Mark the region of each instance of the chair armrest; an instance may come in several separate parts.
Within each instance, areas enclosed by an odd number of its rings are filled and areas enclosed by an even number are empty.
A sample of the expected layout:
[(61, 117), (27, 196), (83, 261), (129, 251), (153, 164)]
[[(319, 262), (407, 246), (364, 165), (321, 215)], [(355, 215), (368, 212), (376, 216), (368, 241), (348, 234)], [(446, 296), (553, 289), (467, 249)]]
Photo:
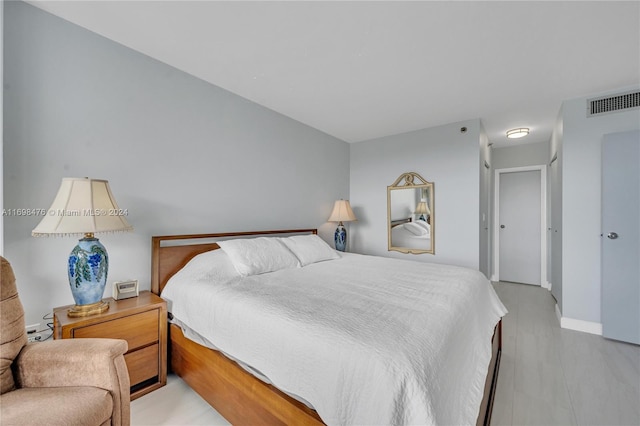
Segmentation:
[(116, 358), (123, 355), (127, 349), (127, 343), (123, 340), (87, 338), (85, 339), (71, 339), (29, 344), (24, 347), (16, 359), (16, 376), (19, 387), (53, 387), (76, 386), (92, 386), (110, 390), (113, 388), (112, 381), (112, 375)]
[(114, 417), (122, 419), (114, 424), (129, 424), (130, 412), (130, 383), (127, 367), (123, 355), (128, 349), (127, 341), (114, 339), (90, 338), (57, 340), (49, 342), (33, 343), (26, 345), (15, 360), (15, 376), (17, 386), (23, 388), (79, 386), (91, 386), (100, 388), (110, 391), (114, 399)]

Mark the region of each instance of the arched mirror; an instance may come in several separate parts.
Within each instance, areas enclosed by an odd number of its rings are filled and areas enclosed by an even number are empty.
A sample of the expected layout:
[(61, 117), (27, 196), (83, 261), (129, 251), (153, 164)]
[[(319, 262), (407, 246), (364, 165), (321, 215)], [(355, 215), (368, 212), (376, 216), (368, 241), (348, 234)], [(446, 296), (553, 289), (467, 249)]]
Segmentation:
[(410, 172), (401, 175), (392, 185), (387, 187), (388, 215), (388, 250), (416, 254), (426, 253), (435, 254), (434, 188), (434, 184), (426, 181), (418, 173)]

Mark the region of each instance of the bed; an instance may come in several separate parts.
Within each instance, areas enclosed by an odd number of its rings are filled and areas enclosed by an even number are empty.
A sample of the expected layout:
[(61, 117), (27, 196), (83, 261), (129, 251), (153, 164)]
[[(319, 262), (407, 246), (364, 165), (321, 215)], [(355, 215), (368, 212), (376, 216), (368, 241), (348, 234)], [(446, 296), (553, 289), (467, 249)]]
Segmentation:
[[(264, 315), (270, 319), (262, 322), (271, 324), (273, 320), (270, 316), (275, 308), (269, 304), (264, 312), (254, 307), (271, 301), (272, 294), (281, 291), (291, 292), (296, 286), (283, 287), (293, 277), (293, 285), (303, 276), (305, 284), (308, 277), (303, 270), (307, 268), (316, 270), (315, 274), (327, 273), (326, 269), (342, 267), (342, 272), (365, 266), (374, 275), (381, 275), (372, 270), (378, 262), (399, 262), (395, 260), (382, 258), (375, 259), (371, 256), (344, 254), (339, 259), (316, 263), (297, 268), (254, 276), (244, 277), (240, 280), (234, 281), (234, 285), (220, 287), (227, 293), (232, 287), (245, 291), (242, 300), (246, 299), (246, 284), (255, 289), (276, 289), (257, 296), (251, 295), (251, 314), (244, 314), (228, 320), (223, 327), (218, 329), (218, 333), (205, 342), (185, 337), (194, 331), (189, 327), (181, 328), (175, 323), (170, 324), (170, 368), (183, 379), (226, 418), (234, 424), (340, 424), (361, 422), (365, 417), (352, 416), (352, 413), (333, 413), (326, 406), (332, 404), (336, 398), (325, 400), (323, 392), (308, 398), (308, 394), (301, 394), (296, 390), (320, 388), (324, 377), (315, 377), (309, 372), (309, 379), (303, 374), (296, 374), (284, 380), (286, 384), (282, 386), (283, 380), (269, 366), (260, 365), (255, 368), (266, 375), (260, 380), (241, 360), (237, 360), (238, 352), (243, 357), (256, 355), (252, 352), (252, 346), (261, 346), (260, 335), (248, 346), (247, 339), (237, 339), (239, 343), (227, 342), (237, 330), (239, 335), (244, 322), (250, 323), (252, 327), (261, 325), (259, 320), (247, 321), (242, 320), (253, 315)], [(250, 236), (256, 237), (273, 236), (308, 235), (313, 236), (318, 233), (313, 229), (270, 231), (216, 234), (181, 235), (158, 237), (152, 237), (152, 291), (160, 295), (172, 276), (183, 275), (183, 267), (198, 255), (210, 253), (217, 255), (220, 251), (210, 252), (221, 247), (218, 243), (211, 241)], [(477, 424), (489, 424), (494, 391), (501, 352), (501, 323), (498, 318), (506, 313), (500, 302), (495, 328), (486, 337), (486, 342), (480, 352), (487, 351), (484, 361), (485, 366), (480, 378), (476, 370), (474, 380), (469, 380), (469, 388), (473, 390), (476, 399), (483, 399), (477, 406), (470, 409), (478, 416), (474, 419)], [(430, 400), (422, 403), (409, 402), (412, 408), (389, 421), (378, 418), (378, 423), (415, 423), (420, 419), (428, 419), (421, 423), (449, 423), (455, 413), (417, 413), (423, 409), (427, 411), (432, 408)], [(324, 351), (318, 359), (314, 361), (312, 356), (299, 356), (300, 349), (287, 346), (285, 351), (275, 356), (287, 357), (291, 351), (293, 361), (287, 361), (294, 372), (306, 368), (306, 364), (302, 363), (303, 367), (297, 367), (293, 364), (300, 359), (315, 363), (330, 360), (334, 357), (341, 358), (345, 351), (340, 345), (323, 345), (314, 347), (313, 353)], [(306, 345), (313, 346), (315, 341), (307, 336), (316, 336), (319, 329), (324, 329), (324, 325), (310, 324), (308, 330), (298, 323), (302, 322), (290, 315), (287, 320), (276, 327), (269, 327), (277, 330), (291, 328), (301, 337), (293, 340), (302, 342)], [(360, 341), (348, 348), (347, 352), (356, 352), (361, 359), (365, 359), (376, 368), (371, 370), (378, 374), (386, 370), (375, 363), (389, 359), (395, 365), (395, 358), (385, 358), (367, 357), (378, 352), (386, 352), (387, 349), (368, 351), (370, 341)], [(400, 390), (390, 389), (396, 384), (391, 383), (389, 389), (382, 388), (381, 400), (371, 397), (374, 406), (366, 409), (374, 410), (379, 406), (389, 405), (389, 401), (382, 401), (390, 394), (396, 395), (412, 389), (411, 374), (405, 383), (401, 383)], [(350, 373), (338, 377), (340, 381), (337, 391), (343, 393), (338, 400), (349, 399), (349, 395), (357, 395), (368, 392), (368, 387), (359, 391), (351, 391), (352, 384), (346, 382), (344, 377), (358, 374)], [(442, 395), (446, 394), (446, 385), (455, 374), (449, 365), (445, 379), (434, 376), (430, 380), (442, 386)], [(218, 310), (236, 311), (237, 297), (218, 306)], [(189, 316), (189, 312), (203, 311), (203, 309), (181, 309), (174, 306), (169, 309), (179, 311), (184, 318)], [(315, 288), (309, 285), (303, 293), (320, 297), (312, 291), (319, 291), (323, 294), (322, 286)], [(393, 372), (386, 377), (376, 378), (374, 383), (387, 383), (389, 378), (393, 379), (397, 374)], [(182, 293), (181, 283), (170, 298), (170, 305), (174, 303), (176, 295)], [(376, 317), (361, 311), (362, 318), (367, 318), (367, 322), (376, 322)], [(437, 363), (447, 363), (443, 360), (457, 357), (448, 355), (437, 358)], [(399, 333), (391, 327), (389, 334), (398, 336), (411, 335), (408, 333)], [(287, 345), (274, 344), (272, 349), (266, 352), (275, 351)], [(431, 374), (438, 371), (440, 367), (434, 366), (424, 366), (431, 369)], [(265, 379), (273, 378), (278, 387), (268, 383)], [(202, 345), (213, 341), (215, 349)], [(378, 306), (376, 312), (383, 313), (384, 305)], [(235, 344), (237, 353), (230, 353), (230, 348)], [(337, 340), (341, 340), (345, 333), (340, 331)], [(467, 412), (467, 420), (463, 423), (473, 423), (470, 418)], [(458, 269), (446, 269), (446, 275)], [(337, 321), (331, 314), (328, 322)], [(376, 329), (385, 328), (384, 324), (378, 324)], [(279, 338), (277, 334), (268, 338), (274, 340)], [(266, 282), (253, 280), (267, 279), (272, 280)], [(339, 316), (342, 310), (337, 310), (335, 316)], [(397, 403), (397, 398), (391, 401), (392, 405)], [(212, 320), (221, 315), (211, 315)], [(358, 408), (347, 408), (351, 410), (357, 412)], [(462, 353), (476, 352), (472, 351), (458, 351)], [(206, 299), (203, 295), (195, 299)], [(344, 296), (341, 300), (352, 300)], [(180, 318), (174, 318), (175, 322), (180, 322)], [(415, 262), (411, 264), (430, 265)], [(433, 392), (433, 397), (437, 399), (437, 395)], [(406, 392), (413, 395), (417, 392)], [(265, 328), (264, 333), (270, 332)]]
[(418, 220), (414, 221), (410, 218), (405, 219), (395, 220), (391, 220), (391, 246), (396, 247), (400, 247), (412, 249), (421, 249), (423, 250), (431, 248), (431, 239), (430, 226), (426, 221)]

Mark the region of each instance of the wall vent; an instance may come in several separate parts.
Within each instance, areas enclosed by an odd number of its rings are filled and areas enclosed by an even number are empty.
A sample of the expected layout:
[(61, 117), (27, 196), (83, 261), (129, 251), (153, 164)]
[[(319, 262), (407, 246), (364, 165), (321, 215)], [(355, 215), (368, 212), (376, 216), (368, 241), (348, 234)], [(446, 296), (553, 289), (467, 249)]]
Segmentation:
[(587, 112), (587, 116), (591, 116), (623, 110), (640, 107), (640, 90), (627, 93), (604, 97), (589, 99), (587, 102), (588, 107)]

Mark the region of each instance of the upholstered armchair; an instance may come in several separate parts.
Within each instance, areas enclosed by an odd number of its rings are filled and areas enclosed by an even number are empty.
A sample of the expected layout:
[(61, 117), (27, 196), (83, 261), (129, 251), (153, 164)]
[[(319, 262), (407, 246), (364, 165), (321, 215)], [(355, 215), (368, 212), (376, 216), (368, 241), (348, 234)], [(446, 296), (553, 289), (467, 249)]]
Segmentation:
[(123, 354), (127, 351), (127, 342), (123, 340), (107, 339), (71, 339), (27, 344), (23, 307), (19, 299), (13, 271), (8, 261), (0, 256), (0, 286), (1, 290), (0, 305), (0, 374), (1, 384), (0, 407), (0, 425), (130, 425), (130, 409), (129, 378)]

